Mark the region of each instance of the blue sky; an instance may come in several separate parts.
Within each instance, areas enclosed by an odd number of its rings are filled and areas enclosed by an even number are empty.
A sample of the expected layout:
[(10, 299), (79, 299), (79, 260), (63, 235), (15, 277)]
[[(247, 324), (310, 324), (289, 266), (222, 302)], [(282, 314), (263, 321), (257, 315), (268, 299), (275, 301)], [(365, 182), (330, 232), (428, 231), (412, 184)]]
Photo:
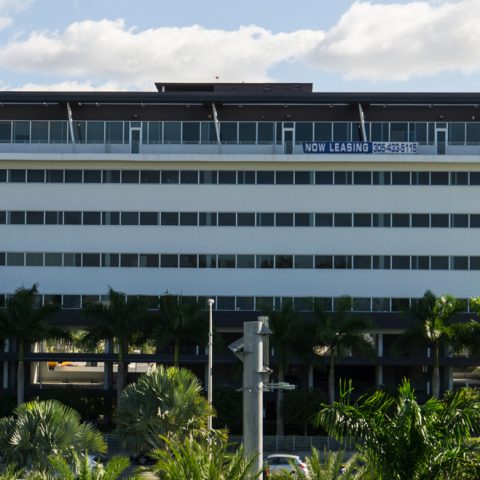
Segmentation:
[(0, 0), (0, 89), (96, 89), (153, 90), (155, 81), (214, 81), (217, 74), (221, 81), (289, 81), (312, 82), (316, 91), (479, 91), (480, 81), (480, 0), (372, 0), (368, 1), (330, 0), (244, 0), (240, 2), (212, 0), (178, 0), (171, 2), (155, 0)]

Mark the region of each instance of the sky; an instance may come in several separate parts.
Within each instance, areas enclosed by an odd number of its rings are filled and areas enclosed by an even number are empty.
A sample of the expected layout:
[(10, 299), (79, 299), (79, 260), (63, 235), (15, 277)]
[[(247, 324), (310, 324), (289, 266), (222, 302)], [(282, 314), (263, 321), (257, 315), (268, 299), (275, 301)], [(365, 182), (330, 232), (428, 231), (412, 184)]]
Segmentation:
[(106, 90), (155, 91), (154, 82), (217, 82), (257, 82), (312, 82), (315, 91), (392, 91), (465, 91), (480, 91), (480, 0), (287, 0), (0, 0), (0, 90)]

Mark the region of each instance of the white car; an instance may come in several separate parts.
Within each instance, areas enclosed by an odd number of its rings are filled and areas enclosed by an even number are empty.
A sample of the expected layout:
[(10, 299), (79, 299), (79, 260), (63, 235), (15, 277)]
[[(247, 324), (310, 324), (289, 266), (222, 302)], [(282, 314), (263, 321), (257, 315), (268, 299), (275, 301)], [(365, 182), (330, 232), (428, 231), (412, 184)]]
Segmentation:
[(297, 455), (285, 454), (273, 454), (264, 458), (264, 470), (266, 479), (274, 478), (276, 474), (282, 472), (293, 473), (296, 471), (295, 466), (301, 470), (305, 475), (308, 479), (308, 471), (306, 463)]

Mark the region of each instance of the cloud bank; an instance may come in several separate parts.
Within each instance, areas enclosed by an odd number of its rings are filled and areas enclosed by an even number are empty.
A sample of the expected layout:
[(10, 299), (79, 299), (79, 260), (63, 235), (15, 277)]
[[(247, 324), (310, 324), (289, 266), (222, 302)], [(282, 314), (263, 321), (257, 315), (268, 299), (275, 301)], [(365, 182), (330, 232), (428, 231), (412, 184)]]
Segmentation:
[[(55, 85), (64, 89), (129, 89), (152, 90), (154, 81), (214, 81), (217, 74), (221, 81), (274, 81), (270, 73), (273, 68), (285, 62), (298, 62), (320, 71), (337, 74), (347, 79), (358, 79), (372, 82), (401, 81), (448, 72), (471, 74), (480, 72), (480, 0), (437, 1), (433, 0), (397, 4), (385, 4), (362, 1), (355, 1), (330, 30), (301, 30), (285, 33), (274, 33), (259, 26), (242, 26), (235, 30), (208, 29), (198, 25), (187, 27), (165, 27), (142, 30), (127, 27), (123, 20), (82, 21), (71, 24), (63, 31), (34, 31), (25, 37), (16, 37), (0, 48), (0, 65), (14, 71), (44, 74), (58, 78)], [(0, 13), (16, 5), (27, 6), (30, 1), (0, 0)], [(28, 84), (29, 89), (48, 89), (50, 85)]]

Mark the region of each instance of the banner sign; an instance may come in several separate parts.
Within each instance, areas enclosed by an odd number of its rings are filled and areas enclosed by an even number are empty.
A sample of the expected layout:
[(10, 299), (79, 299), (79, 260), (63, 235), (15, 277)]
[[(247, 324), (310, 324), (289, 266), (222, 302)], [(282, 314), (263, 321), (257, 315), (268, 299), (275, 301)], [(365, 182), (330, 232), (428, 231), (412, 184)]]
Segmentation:
[(337, 142), (303, 142), (303, 153), (322, 154), (414, 154), (418, 153), (418, 143), (414, 142), (346, 142), (341, 141)]

